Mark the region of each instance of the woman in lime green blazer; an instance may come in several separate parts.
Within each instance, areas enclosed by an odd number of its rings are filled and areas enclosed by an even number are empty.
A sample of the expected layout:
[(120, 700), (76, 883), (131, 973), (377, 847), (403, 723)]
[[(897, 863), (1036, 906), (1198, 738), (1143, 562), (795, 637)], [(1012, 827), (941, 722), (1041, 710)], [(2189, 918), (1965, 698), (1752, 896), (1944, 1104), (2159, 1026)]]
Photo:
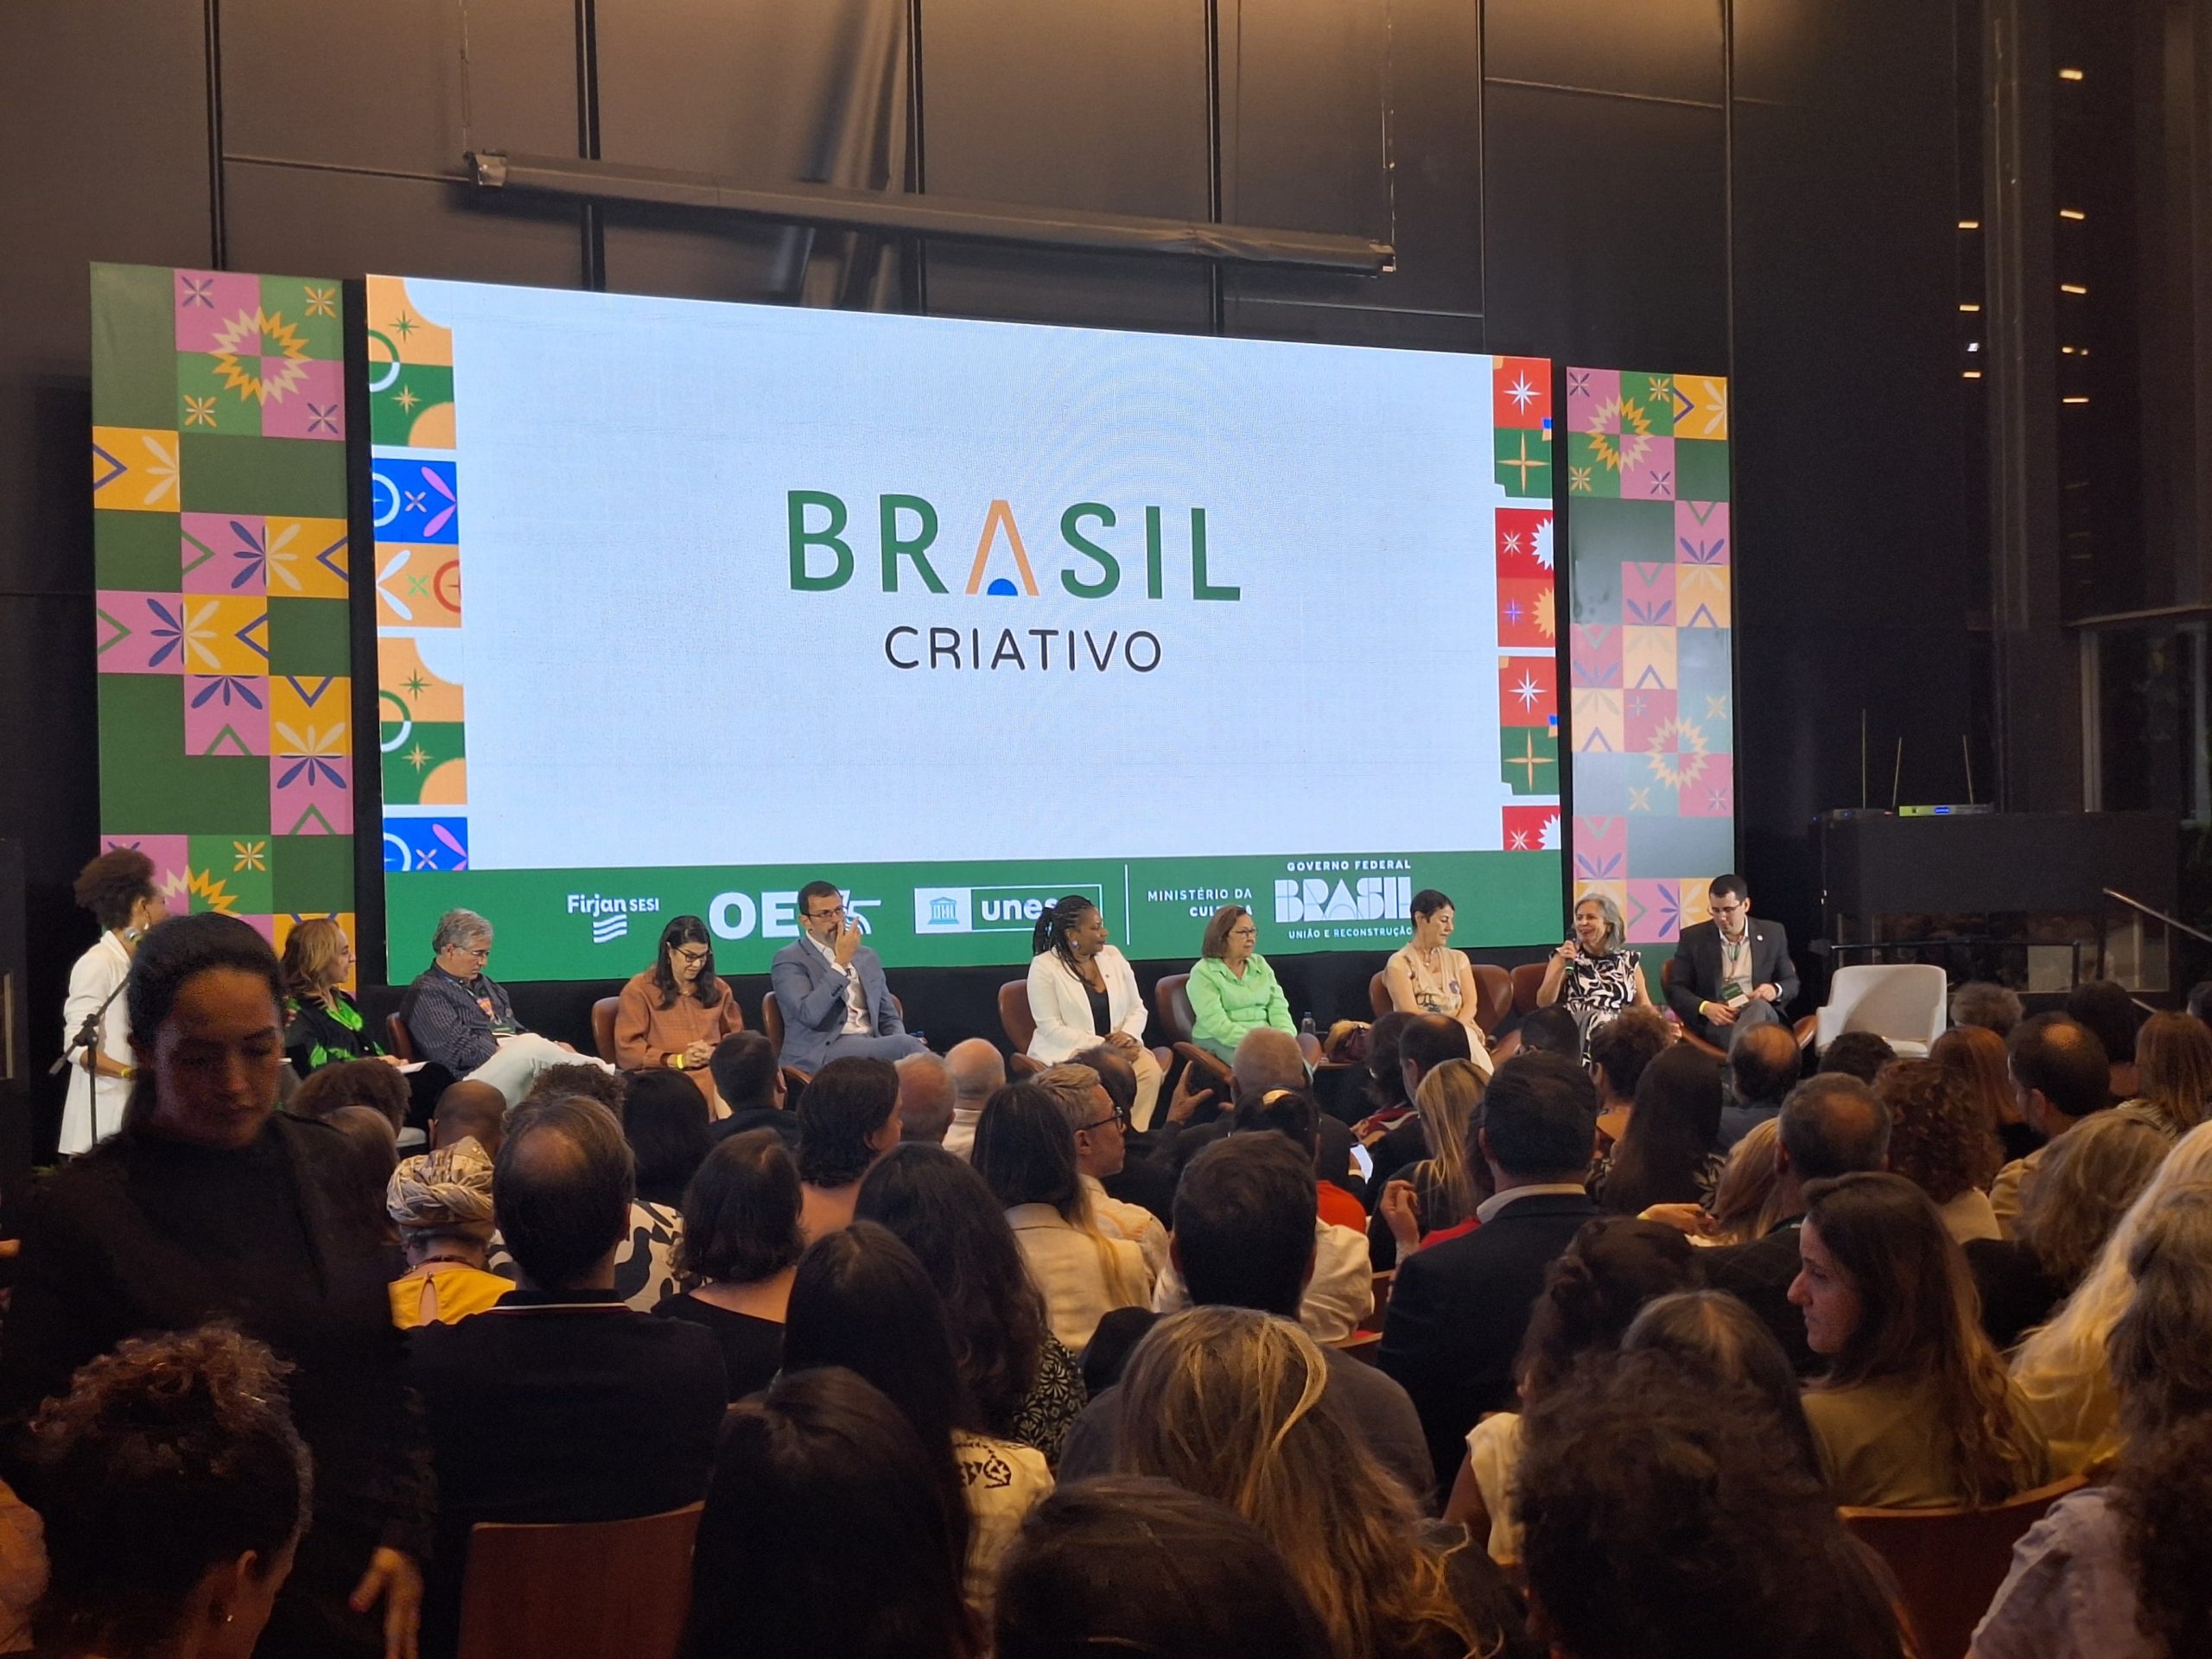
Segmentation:
[(1231, 903), (1217, 910), (1204, 935), (1201, 959), (1194, 965), (1186, 988), (1194, 1014), (1193, 1041), (1224, 1061), (1232, 1061), (1236, 1046), (1248, 1031), (1267, 1026), (1291, 1033), (1295, 1029), (1284, 993), (1265, 959), (1256, 952), (1256, 924), (1249, 909)]

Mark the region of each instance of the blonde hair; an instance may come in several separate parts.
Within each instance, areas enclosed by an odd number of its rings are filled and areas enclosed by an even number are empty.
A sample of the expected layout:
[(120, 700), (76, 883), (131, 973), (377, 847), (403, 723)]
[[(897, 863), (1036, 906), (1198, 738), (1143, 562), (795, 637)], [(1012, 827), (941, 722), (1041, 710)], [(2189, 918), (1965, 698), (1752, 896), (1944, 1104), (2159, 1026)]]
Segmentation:
[(1782, 1221), (1783, 1188), (1775, 1156), (1779, 1142), (1778, 1117), (1768, 1117), (1753, 1126), (1732, 1148), (1715, 1187), (1711, 1212), (1716, 1224), (1714, 1241), (1724, 1244), (1749, 1243), (1766, 1236)]
[(2190, 1130), (2207, 1119), (2208, 1097), (2212, 1097), (2212, 1032), (2201, 1021), (2184, 1013), (2164, 1011), (2151, 1015), (2138, 1034), (2136, 1052), (2140, 1095), (2167, 1119), (2177, 1134)]
[(297, 1001), (321, 998), (334, 982), (333, 969), (347, 938), (336, 920), (315, 916), (296, 923), (287, 938), (281, 963), (286, 993)]
[(1159, 1476), (1225, 1503), (1249, 1520), (1279, 1552), (1318, 1610), (1338, 1653), (1350, 1656), (1422, 1651), (1441, 1633), (1466, 1654), (1494, 1651), (1500, 1635), (1474, 1630), (1449, 1586), (1446, 1552), (1426, 1543), (1416, 1497), (1377, 1463), (1363, 1440), (1319, 1405), (1329, 1378), (1324, 1354), (1298, 1325), (1249, 1309), (1205, 1306), (1163, 1319), (1138, 1344), (1125, 1376), (1117, 1472)]
[(1486, 1081), (1471, 1061), (1455, 1058), (1441, 1062), (1428, 1071), (1417, 1089), (1414, 1103), (1430, 1156), (1416, 1166), (1414, 1181), (1436, 1214), (1422, 1216), (1424, 1232), (1457, 1224), (1472, 1216), (1479, 1198), (1473, 1155), (1473, 1119), (1484, 1097)]
[(2094, 1263), (2049, 1322), (2030, 1332), (2012, 1360), (2012, 1376), (2027, 1402), (2028, 1412), (2051, 1446), (2054, 1473), (2080, 1472), (2116, 1455), (2121, 1443), (2117, 1426), (2118, 1400), (2107, 1367), (2112, 1334), (2133, 1295), (2134, 1283), (2129, 1263), (2137, 1242), (2158, 1211), (2177, 1193), (2212, 1188), (2212, 1123), (2206, 1122), (2181, 1138), (2110, 1233)]

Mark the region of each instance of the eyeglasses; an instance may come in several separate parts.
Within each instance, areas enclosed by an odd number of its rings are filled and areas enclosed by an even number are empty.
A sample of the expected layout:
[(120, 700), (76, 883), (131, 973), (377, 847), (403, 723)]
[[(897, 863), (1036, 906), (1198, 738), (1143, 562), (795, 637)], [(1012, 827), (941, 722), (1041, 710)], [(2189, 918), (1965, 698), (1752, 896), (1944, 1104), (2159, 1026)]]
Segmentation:
[(1077, 1132), (1085, 1132), (1101, 1128), (1109, 1122), (1116, 1123), (1126, 1130), (1130, 1125), (1131, 1120), (1128, 1110), (1116, 1104), (1108, 1116), (1077, 1126)]
[(461, 954), (480, 962), (488, 961), (492, 948), (488, 945), (462, 948)]
[(845, 912), (846, 907), (842, 902), (819, 909), (810, 910), (807, 915), (807, 919), (824, 919), (831, 917), (842, 915)]
[(677, 958), (688, 964), (696, 965), (704, 962), (711, 953), (710, 948), (676, 949), (672, 953)]

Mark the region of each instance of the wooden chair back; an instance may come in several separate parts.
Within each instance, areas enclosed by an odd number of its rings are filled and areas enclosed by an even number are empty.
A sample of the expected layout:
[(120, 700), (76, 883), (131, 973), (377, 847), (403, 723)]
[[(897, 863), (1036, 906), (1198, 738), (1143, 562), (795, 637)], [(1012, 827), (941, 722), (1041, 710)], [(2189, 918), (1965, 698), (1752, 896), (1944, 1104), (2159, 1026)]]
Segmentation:
[(1477, 990), (1477, 1020), (1485, 1034), (1493, 1036), (1516, 1005), (1516, 989), (1513, 977), (1504, 968), (1491, 963), (1471, 963)]
[(1188, 994), (1189, 973), (1163, 976), (1155, 984), (1154, 993), (1154, 1014), (1158, 1025), (1157, 1035), (1170, 1046), (1191, 1041), (1195, 1016)]
[(598, 1057), (610, 1066), (616, 1063), (616, 1049), (614, 1030), (616, 1014), (619, 1007), (619, 997), (606, 997), (594, 1001), (591, 1012), (594, 1046)]
[(1388, 986), (1385, 972), (1378, 972), (1371, 976), (1369, 987), (1370, 1007), (1374, 1019), (1379, 1020), (1393, 1011), (1394, 1006)]
[(1523, 1017), (1539, 1006), (1537, 1001), (1547, 964), (1538, 963), (1520, 964), (1510, 971), (1513, 1007)]
[(675, 1659), (690, 1602), (690, 1559), (702, 1506), (697, 1505), (626, 1521), (556, 1525), (479, 1524), (471, 1534), (462, 1602), (458, 1659)]
[(418, 1058), (405, 1022), (398, 1012), (387, 1015), (386, 1025), (390, 1050), (396, 1057), (406, 1063), (413, 1063)]

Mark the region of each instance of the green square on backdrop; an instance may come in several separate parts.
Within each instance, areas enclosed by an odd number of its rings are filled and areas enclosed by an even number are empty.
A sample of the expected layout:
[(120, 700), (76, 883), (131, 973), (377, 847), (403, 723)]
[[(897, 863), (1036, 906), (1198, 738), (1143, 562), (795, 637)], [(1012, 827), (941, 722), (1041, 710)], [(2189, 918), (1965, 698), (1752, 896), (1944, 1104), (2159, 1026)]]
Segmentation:
[(1675, 404), (1671, 374), (1643, 374), (1623, 372), (1620, 376), (1620, 394), (1624, 404), (1632, 404), (1643, 413), (1649, 424), (1649, 436), (1667, 436), (1673, 435)]
[(92, 269), (92, 422), (98, 425), (166, 429), (175, 425), (177, 404), (174, 278), (169, 268), (96, 264)]
[(181, 570), (180, 518), (176, 513), (96, 510), (93, 518), (96, 588), (103, 589), (166, 593), (179, 591)]
[[(348, 602), (341, 599), (271, 598), (269, 602), (268, 642), (270, 673), (275, 676), (349, 676), (352, 665), (351, 620)], [(298, 447), (337, 447), (302, 443)]]
[(100, 814), (102, 823), (157, 826), (162, 834), (232, 833), (257, 825), (264, 835), (269, 822), (270, 761), (265, 756), (188, 757), (183, 741), (184, 678), (175, 675), (105, 674), (99, 677)]
[(295, 914), (317, 912), (344, 912), (354, 910), (354, 839), (349, 833), (327, 836), (280, 836), (274, 837), (274, 911)]
[(1700, 502), (1723, 502), (1730, 499), (1728, 443), (1725, 441), (1676, 439), (1677, 500)]
[(342, 442), (276, 438), (235, 439), (187, 429), (180, 435), (184, 511), (343, 518), (346, 514), (346, 446)]
[(1549, 499), (1552, 493), (1551, 475), (1552, 444), (1547, 434), (1522, 429), (1498, 429), (1494, 432), (1495, 479), (1510, 498)]
[[(1619, 498), (1620, 477), (1617, 465), (1609, 465), (1597, 449), (1595, 438), (1588, 433), (1576, 431), (1568, 435), (1567, 462), (1567, 494), (1578, 497)], [(1617, 457), (1618, 439), (1617, 435), (1606, 439)]]
[[(274, 839), (265, 829), (194, 834), (188, 839), (188, 865), (194, 874), (204, 874), (211, 883), (218, 883), (232, 901), (224, 908), (237, 915), (264, 915), (271, 912), (271, 857)], [(202, 903), (195, 894), (195, 906)]]
[(262, 309), (272, 322), (278, 321), (305, 345), (307, 355), (315, 359), (340, 360), (342, 357), (342, 287), (338, 280), (264, 276), (260, 280)]
[[(215, 353), (189, 352), (174, 353), (176, 364), (176, 401), (168, 423), (181, 432), (258, 438), (262, 434), (261, 401), (233, 386)], [(251, 373), (254, 369), (242, 365), (239, 372)]]

